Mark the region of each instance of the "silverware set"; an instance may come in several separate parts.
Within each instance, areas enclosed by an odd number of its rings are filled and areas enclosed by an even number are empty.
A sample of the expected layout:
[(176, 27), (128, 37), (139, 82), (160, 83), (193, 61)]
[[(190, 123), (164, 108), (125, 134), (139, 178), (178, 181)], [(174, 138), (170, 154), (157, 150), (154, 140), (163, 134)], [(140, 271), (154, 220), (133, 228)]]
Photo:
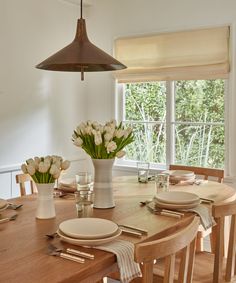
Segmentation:
[(147, 235), (148, 233), (148, 231), (147, 230), (136, 227), (129, 225), (118, 224), (118, 225), (121, 230), (123, 234), (125, 234), (141, 238), (143, 235)]
[(8, 203), (8, 207), (6, 208), (16, 210), (22, 207), (24, 205), (22, 204), (18, 204)]
[(163, 216), (167, 216), (175, 218), (180, 218), (184, 216), (184, 213), (177, 211), (170, 210), (166, 209), (157, 208), (153, 209), (150, 208), (154, 214), (162, 215)]
[(92, 254), (86, 253), (76, 249), (72, 249), (68, 248), (64, 250), (61, 248), (59, 248), (51, 244), (49, 244), (48, 247), (48, 254), (54, 256), (58, 256), (62, 258), (66, 259), (80, 263), (84, 263), (85, 261), (85, 259), (93, 260), (94, 259), (94, 255)]
[(213, 199), (205, 198), (200, 198), (201, 203), (211, 204), (215, 202), (214, 201)]
[(148, 210), (155, 214), (159, 215), (172, 217), (175, 218), (180, 218), (184, 216), (184, 213), (182, 212), (169, 209), (160, 208), (156, 206), (153, 202), (149, 202), (147, 206)]
[(8, 222), (16, 219), (18, 215), (16, 214), (14, 215), (13, 216), (0, 219), (0, 224)]

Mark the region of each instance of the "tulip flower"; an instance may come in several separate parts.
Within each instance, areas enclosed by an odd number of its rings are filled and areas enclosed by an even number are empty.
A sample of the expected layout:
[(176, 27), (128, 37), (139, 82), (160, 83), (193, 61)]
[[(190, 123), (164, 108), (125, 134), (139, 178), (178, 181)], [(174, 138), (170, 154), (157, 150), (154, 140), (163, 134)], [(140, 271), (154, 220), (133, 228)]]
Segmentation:
[(127, 145), (133, 142), (134, 138), (131, 128), (125, 129), (122, 123), (117, 124), (117, 123), (114, 119), (109, 121), (103, 125), (95, 121), (94, 122), (88, 121), (79, 124), (75, 129), (72, 135), (72, 140), (75, 146), (80, 147), (90, 156), (95, 159), (107, 159), (124, 156), (125, 152), (121, 150)]

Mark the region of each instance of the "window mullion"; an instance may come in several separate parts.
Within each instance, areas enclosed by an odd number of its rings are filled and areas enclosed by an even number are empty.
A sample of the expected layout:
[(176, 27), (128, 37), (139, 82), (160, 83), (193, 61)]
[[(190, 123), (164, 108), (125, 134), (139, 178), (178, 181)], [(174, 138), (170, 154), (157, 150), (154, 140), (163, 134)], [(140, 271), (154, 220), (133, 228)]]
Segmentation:
[(167, 97), (166, 102), (166, 162), (167, 168), (170, 164), (174, 163), (175, 151), (175, 131), (174, 127), (175, 117), (175, 89), (174, 82), (172, 81), (167, 81), (166, 84)]
[(115, 99), (116, 107), (115, 117), (117, 121), (124, 121), (125, 119), (125, 85), (123, 84), (117, 84), (115, 95)]

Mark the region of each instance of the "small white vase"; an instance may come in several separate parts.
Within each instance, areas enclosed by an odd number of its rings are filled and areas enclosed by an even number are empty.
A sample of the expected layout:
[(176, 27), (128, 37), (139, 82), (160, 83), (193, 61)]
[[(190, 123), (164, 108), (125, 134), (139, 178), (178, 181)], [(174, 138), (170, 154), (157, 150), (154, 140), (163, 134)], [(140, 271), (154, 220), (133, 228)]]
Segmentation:
[(54, 183), (36, 183), (37, 191), (38, 191), (37, 204), (36, 218), (41, 219), (48, 219), (53, 218), (57, 215), (55, 213), (55, 208), (53, 196), (54, 187)]
[(95, 172), (94, 173), (94, 208), (111, 208), (115, 206), (114, 197), (113, 197), (112, 176), (112, 170), (114, 162), (115, 159), (92, 159), (92, 160), (94, 167)]

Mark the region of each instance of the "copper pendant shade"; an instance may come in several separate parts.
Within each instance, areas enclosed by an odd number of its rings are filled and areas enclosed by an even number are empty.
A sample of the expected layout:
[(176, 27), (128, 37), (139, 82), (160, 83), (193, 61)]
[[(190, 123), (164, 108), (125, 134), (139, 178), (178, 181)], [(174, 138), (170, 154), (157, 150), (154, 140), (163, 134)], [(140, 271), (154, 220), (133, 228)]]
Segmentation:
[(127, 67), (97, 47), (89, 41), (86, 30), (86, 25), (85, 21), (82, 17), (82, 0), (81, 1), (81, 17), (79, 20), (78, 18), (76, 35), (73, 41), (68, 45), (56, 53), (37, 65), (36, 68), (41, 69), (55, 71), (81, 72), (81, 80), (84, 80), (84, 72), (108, 71), (119, 70), (126, 68)]

